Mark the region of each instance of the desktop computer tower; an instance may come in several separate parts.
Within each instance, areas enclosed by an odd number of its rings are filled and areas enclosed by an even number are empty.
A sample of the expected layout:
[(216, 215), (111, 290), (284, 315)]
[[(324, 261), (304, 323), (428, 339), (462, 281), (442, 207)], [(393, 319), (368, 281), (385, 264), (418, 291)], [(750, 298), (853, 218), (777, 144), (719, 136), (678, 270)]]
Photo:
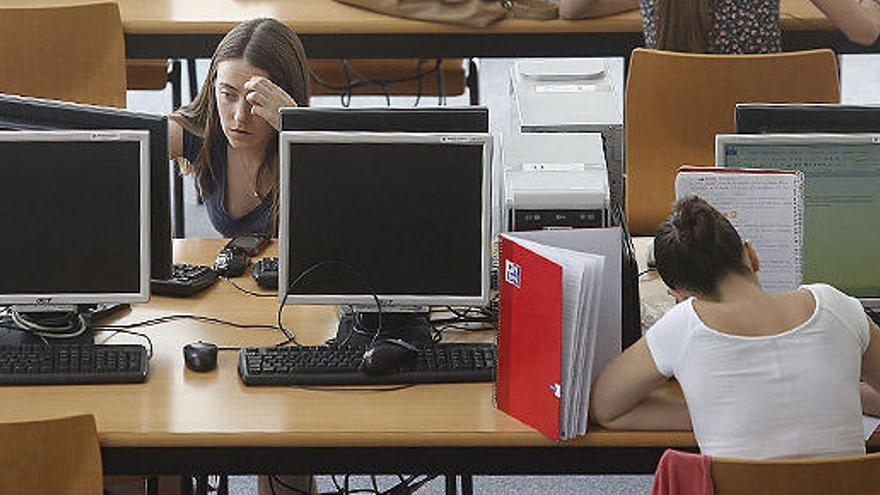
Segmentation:
[[(510, 92), (513, 109), (511, 123), (503, 141), (505, 177), (519, 183), (558, 180), (559, 185), (566, 186), (569, 179), (574, 183), (589, 181), (589, 189), (604, 187), (593, 180), (598, 163), (604, 165), (606, 178), (604, 186), (609, 190), (604, 225), (611, 221), (607, 211), (623, 205), (623, 60), (619, 58), (559, 58), (553, 59), (521, 60), (510, 67)], [(547, 159), (538, 161), (549, 165), (559, 177), (555, 179), (532, 177), (526, 181), (516, 175), (518, 171), (530, 170), (527, 161), (540, 157), (523, 150), (543, 150)], [(591, 209), (596, 205), (592, 194), (582, 197), (583, 209)], [(588, 138), (587, 144), (579, 143), (587, 134), (600, 137), (600, 147), (597, 151), (595, 138)], [(576, 174), (565, 177), (560, 168)], [(572, 156), (579, 148), (585, 153), (581, 156)], [(524, 184), (513, 184), (515, 190)], [(571, 226), (582, 226), (574, 222)]]
[(516, 139), (509, 140), (503, 151), (504, 162), (503, 183), (503, 224), (506, 231), (519, 231), (569, 227), (576, 228), (603, 227), (610, 225), (610, 198), (607, 169), (601, 136), (597, 133), (536, 133), (519, 135)]

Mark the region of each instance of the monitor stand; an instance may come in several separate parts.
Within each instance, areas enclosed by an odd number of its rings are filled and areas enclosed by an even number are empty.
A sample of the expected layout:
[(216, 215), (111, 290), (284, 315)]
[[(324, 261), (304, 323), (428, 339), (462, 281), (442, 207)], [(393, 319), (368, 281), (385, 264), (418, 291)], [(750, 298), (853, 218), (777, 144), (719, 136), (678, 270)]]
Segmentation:
[(80, 334), (74, 337), (60, 338), (47, 338), (41, 337), (23, 329), (16, 329), (17, 326), (9, 316), (0, 317), (0, 346), (9, 346), (16, 347), (30, 345), (52, 345), (57, 344), (68, 345), (72, 344), (83, 345), (90, 345), (94, 343), (94, 339), (93, 332), (87, 330)]
[[(0, 346), (47, 345), (59, 344), (70, 345), (94, 345), (94, 336), (90, 326), (118, 312), (129, 308), (129, 304), (117, 303), (104, 303), (102, 304), (95, 304), (72, 306), (65, 311), (59, 313), (67, 313), (73, 311), (83, 316), (86, 324), (85, 330), (77, 336), (58, 338), (47, 338), (39, 336), (26, 329), (19, 328), (11, 316), (7, 315), (0, 318)], [(35, 319), (50, 317), (54, 314), (58, 313), (57, 308), (48, 308), (46, 312), (36, 311), (24, 311)]]
[(378, 326), (378, 312), (355, 312), (343, 313), (338, 324), (337, 335), (330, 343), (334, 345), (344, 344), (365, 347), (376, 341), (394, 339), (399, 339), (418, 347), (425, 347), (432, 344), (433, 327), (431, 326), (428, 312), (382, 312), (381, 317), (382, 330), (377, 337), (376, 330)]

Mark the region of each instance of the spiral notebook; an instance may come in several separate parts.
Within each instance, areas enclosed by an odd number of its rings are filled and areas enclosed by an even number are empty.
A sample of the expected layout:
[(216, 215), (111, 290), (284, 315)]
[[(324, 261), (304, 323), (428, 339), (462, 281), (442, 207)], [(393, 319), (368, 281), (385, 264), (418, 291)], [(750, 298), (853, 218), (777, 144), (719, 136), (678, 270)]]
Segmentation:
[(495, 400), (499, 409), (553, 439), (567, 440), (586, 433), (591, 385), (602, 368), (621, 352), (621, 277), (622, 233), (619, 227), (608, 228), (523, 232), (501, 235), (499, 276), (500, 306), (497, 338), (498, 352)]
[(701, 197), (725, 215), (743, 239), (751, 242), (760, 260), (760, 269), (757, 274), (762, 287), (767, 291), (780, 292), (793, 290), (800, 286), (802, 279), (804, 196), (804, 177), (802, 172), (792, 170), (726, 168), (722, 167), (680, 167), (675, 180), (676, 199), (693, 194)]

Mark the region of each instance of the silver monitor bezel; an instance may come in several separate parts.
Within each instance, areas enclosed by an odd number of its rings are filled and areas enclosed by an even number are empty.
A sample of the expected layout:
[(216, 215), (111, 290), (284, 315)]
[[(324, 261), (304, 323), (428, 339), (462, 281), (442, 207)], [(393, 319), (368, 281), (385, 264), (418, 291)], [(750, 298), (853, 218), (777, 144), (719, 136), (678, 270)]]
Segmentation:
[(32, 294), (0, 294), (0, 305), (33, 305), (46, 306), (109, 303), (135, 303), (148, 302), (150, 295), (149, 277), (150, 271), (150, 150), (149, 132), (140, 130), (112, 130), (103, 130), (4, 131), (0, 131), (0, 142), (17, 142), (24, 141), (47, 142), (116, 142), (121, 141), (138, 142), (140, 147), (139, 179), (140, 183), (139, 214), (140, 228), (139, 251), (140, 265), (139, 283), (137, 292), (109, 293), (54, 293)]
[(291, 144), (363, 143), (406, 144), (416, 143), (482, 146), (481, 223), (481, 285), (480, 296), (470, 296), (377, 294), (383, 308), (425, 306), (450, 306), (455, 305), (484, 306), (488, 305), (490, 288), (489, 275), (491, 260), (491, 172), (492, 138), (490, 133), (411, 133), (389, 132), (285, 131), (280, 133), (279, 142), (280, 174), (279, 269), (279, 285), (278, 296), (280, 302), (292, 304), (319, 304), (375, 307), (375, 301), (372, 295), (302, 295), (288, 294), (289, 258), (290, 196), (289, 192), (290, 174)]
[[(842, 144), (867, 144), (880, 145), (880, 134), (874, 133), (775, 133), (771, 134), (717, 134), (715, 140), (715, 166), (726, 167), (726, 162), (724, 150), (727, 145), (747, 144), (776, 145)], [(880, 308), (880, 297), (857, 297), (864, 307), (873, 309)]]

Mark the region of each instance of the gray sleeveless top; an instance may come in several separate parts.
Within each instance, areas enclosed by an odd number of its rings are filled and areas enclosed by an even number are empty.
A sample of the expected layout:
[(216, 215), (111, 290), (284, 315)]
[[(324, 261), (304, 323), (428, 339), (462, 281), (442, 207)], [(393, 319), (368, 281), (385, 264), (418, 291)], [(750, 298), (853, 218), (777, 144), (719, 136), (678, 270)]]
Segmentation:
[[(213, 155), (217, 157), (202, 187), (202, 195), (208, 216), (214, 228), (224, 237), (234, 237), (239, 235), (257, 233), (275, 234), (271, 230), (271, 197), (265, 197), (258, 206), (241, 217), (235, 218), (227, 210), (225, 206), (225, 198), (227, 179), (227, 168), (226, 147), (225, 143), (219, 143)], [(202, 139), (184, 130), (183, 135), (183, 156), (194, 164), (202, 148)]]
[[(779, 23), (779, 0), (710, 0), (712, 18), (709, 37), (709, 53), (728, 54), (744, 54), (773, 53), (781, 51), (781, 31)], [(640, 0), (640, 4), (646, 47), (656, 49), (657, 35), (655, 14), (656, 0)]]

